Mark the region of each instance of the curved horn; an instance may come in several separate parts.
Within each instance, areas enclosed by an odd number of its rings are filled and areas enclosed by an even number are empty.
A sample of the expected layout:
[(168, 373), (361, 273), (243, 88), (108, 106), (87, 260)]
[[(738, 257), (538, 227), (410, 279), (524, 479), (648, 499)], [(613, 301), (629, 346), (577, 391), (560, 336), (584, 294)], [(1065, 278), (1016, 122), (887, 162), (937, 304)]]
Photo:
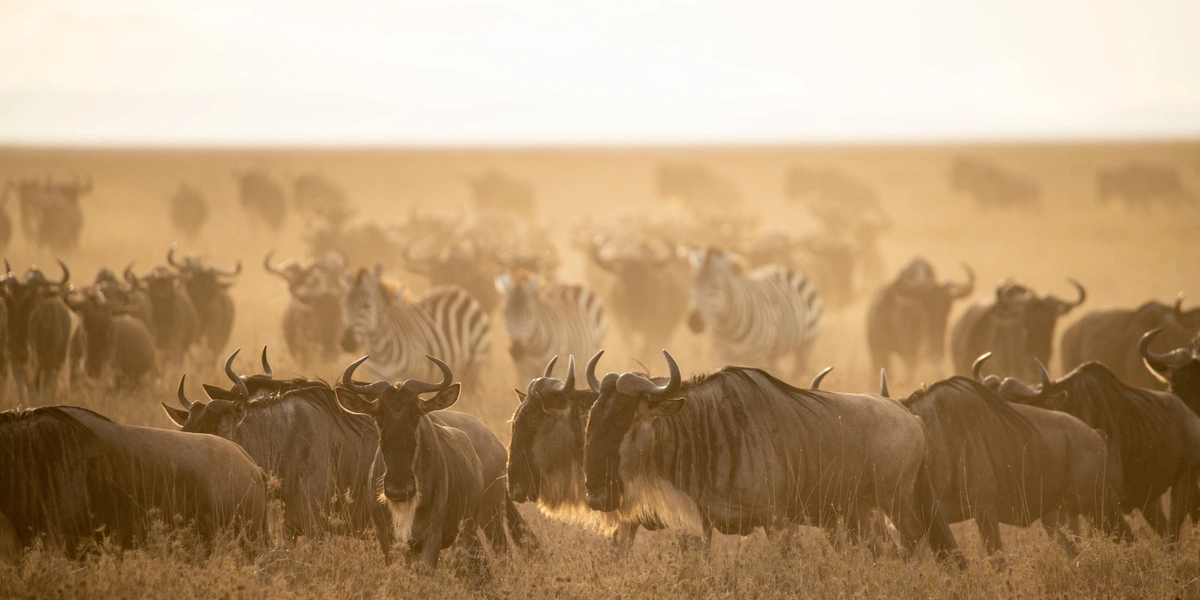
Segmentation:
[(992, 356), (992, 352), (986, 352), (978, 357), (973, 363), (971, 368), (972, 376), (975, 380), (981, 383), (983, 382), (982, 369), (983, 364)]
[(575, 364), (573, 355), (569, 355), (568, 372), (565, 379), (561, 383), (555, 391), (569, 393), (574, 391), (575, 387)]
[(833, 367), (829, 366), (824, 369), (815, 376), (812, 381), (810, 385), (810, 390), (819, 390), (821, 383), (827, 374), (832, 371)]
[(235, 373), (232, 367), (232, 363), (240, 351), (240, 347), (232, 353), (227, 359), (224, 369), (227, 376), (235, 385), (238, 391), (249, 401), (250, 395), (245, 383), (242, 378)]
[[(1189, 349), (1185, 348), (1181, 348), (1165, 353), (1156, 353), (1149, 350), (1149, 346), (1155, 336), (1162, 332), (1163, 328), (1159, 327), (1145, 333), (1139, 341), (1138, 348), (1139, 352), (1144, 359), (1164, 365), (1171, 369), (1179, 369), (1187, 365), (1192, 359), (1192, 355)], [(1154, 372), (1158, 372), (1154, 369), (1150, 370)]]
[(962, 266), (967, 275), (967, 281), (962, 284), (950, 283), (946, 285), (947, 290), (952, 299), (961, 299), (970, 296), (974, 291), (976, 278), (973, 269), (967, 264), (963, 262)]
[(681, 385), (681, 375), (678, 365), (669, 352), (664, 349), (663, 353), (667, 361), (670, 375), (667, 383), (661, 386), (657, 386), (649, 379), (640, 375), (629, 373), (622, 374), (617, 382), (618, 387), (622, 392), (632, 394), (643, 393), (654, 396), (665, 396), (675, 393)]
[(261, 356), (261, 362), (264, 373), (262, 374), (268, 379), (273, 379), (273, 370), (268, 360), (267, 355), (267, 347), (268, 346), (264, 345)]
[(181, 406), (190, 411), (196, 403), (186, 398), (185, 389), (186, 374), (182, 374), (177, 390), (177, 398)]
[(596, 393), (600, 393), (600, 381), (596, 378), (595, 369), (599, 360), (604, 353), (604, 350), (600, 350), (591, 358), (587, 364), (586, 371), (586, 376), (590, 389)]
[(430, 355), (426, 354), (426, 358), (435, 363), (441, 371), (443, 376), (442, 382), (436, 383), (423, 382), (418, 380), (412, 379), (406, 380), (401, 387), (406, 390), (415, 394), (419, 394), (443, 390), (450, 386), (453, 381), (453, 375), (449, 366), (444, 362)]
[(880, 380), (880, 396), (886, 398), (890, 398), (886, 374), (886, 369), (881, 369)]
[(1038, 391), (1030, 387), (1024, 383), (1011, 377), (1003, 379), (999, 387), (998, 392), (1001, 396), (1008, 397), (1016, 397), (1024, 399), (1031, 399), (1036, 398), (1040, 395)]
[(1074, 303), (1064, 303), (1068, 308), (1068, 310), (1080, 306), (1087, 298), (1086, 290), (1083, 285), (1073, 278), (1066, 278), (1077, 290), (1078, 298)]
[(552, 376), (553, 369), (559, 356), (555, 355), (548, 363), (544, 372), (543, 377), (548, 378)]
[(1173, 307), (1173, 311), (1177, 317), (1182, 315), (1183, 311), (1182, 307), (1185, 296), (1184, 292), (1180, 291), (1178, 294)]
[(267, 272), (281, 277), (287, 280), (287, 276), (280, 270), (272, 266), (271, 262), (275, 249), (271, 248), (264, 256), (263, 263), (263, 267)]
[(210, 268), (216, 274), (228, 277), (234, 277), (240, 274), (242, 270), (242, 262), (238, 259), (235, 263), (235, 267), (231, 270), (226, 270), (220, 269), (214, 266)]
[(11, 278), (13, 274), (12, 271), (11, 266), (7, 258), (5, 258), (4, 263), (6, 271), (6, 275), (10, 276)]
[(1041, 392), (1044, 394), (1049, 392), (1053, 386), (1053, 384), (1043, 363), (1036, 356), (1034, 359), (1036, 367), (1038, 368), (1042, 384)]
[(123, 275), (125, 279), (133, 289), (138, 289), (140, 286), (140, 281), (132, 269), (135, 261), (131, 261), (125, 268)]
[(175, 262), (174, 258), (174, 254), (177, 248), (177, 244), (172, 243), (169, 248), (167, 255), (167, 262), (172, 266), (178, 269), (182, 269), (183, 266)]
[(55, 284), (61, 286), (68, 284), (67, 283), (70, 278), (70, 272), (66, 264), (60, 259), (56, 259), (63, 273), (63, 275), (60, 281)]
[(377, 399), (379, 396), (392, 387), (387, 381), (380, 381), (367, 385), (361, 385), (353, 381), (353, 374), (358, 367), (370, 357), (366, 355), (349, 364), (343, 374), (341, 382), (341, 386), (370, 399)]

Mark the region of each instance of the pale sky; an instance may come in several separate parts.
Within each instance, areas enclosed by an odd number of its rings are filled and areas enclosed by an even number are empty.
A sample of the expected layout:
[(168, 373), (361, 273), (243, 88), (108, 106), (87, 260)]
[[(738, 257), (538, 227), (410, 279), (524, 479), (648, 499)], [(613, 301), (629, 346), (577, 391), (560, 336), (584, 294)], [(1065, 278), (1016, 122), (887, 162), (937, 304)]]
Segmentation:
[(851, 0), (740, 2), (613, 0), (524, 2), (464, 0), (405, 0), (387, 3), (225, 0), (0, 0), (0, 144), (335, 144), (416, 145), (874, 142), (1151, 137), (1200, 137), (1200, 0)]

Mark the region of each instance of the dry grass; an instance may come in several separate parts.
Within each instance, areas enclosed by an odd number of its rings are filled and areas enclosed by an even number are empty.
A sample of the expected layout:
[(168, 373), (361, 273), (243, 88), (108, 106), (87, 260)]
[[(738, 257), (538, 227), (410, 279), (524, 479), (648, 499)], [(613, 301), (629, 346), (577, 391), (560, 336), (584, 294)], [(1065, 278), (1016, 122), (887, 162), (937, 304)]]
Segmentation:
[[(345, 185), (367, 214), (401, 220), (409, 206), (466, 205), (468, 191), (459, 176), (494, 166), (535, 182), (545, 218), (565, 246), (566, 227), (582, 214), (648, 211), (656, 160), (697, 160), (732, 176), (769, 226), (799, 231), (811, 227), (802, 211), (782, 199), (782, 169), (796, 163), (839, 166), (874, 183), (897, 225), (882, 244), (890, 272), (918, 253), (931, 259), (945, 276), (958, 278), (957, 263), (967, 260), (979, 274), (978, 297), (989, 295), (991, 282), (1013, 275), (1041, 290), (1070, 295), (1063, 276), (1072, 275), (1089, 287), (1088, 308), (1136, 304), (1149, 298), (1169, 299), (1182, 289), (1200, 301), (1195, 257), (1200, 255), (1200, 213), (1127, 215), (1119, 210), (1095, 210), (1091, 187), (1093, 169), (1133, 158), (1164, 161), (1193, 174), (1198, 146), (1177, 144), (1116, 147), (1008, 147), (971, 150), (1038, 179), (1050, 205), (1038, 216), (977, 215), (947, 189), (946, 168), (955, 148), (798, 150), (505, 152), (120, 152), (0, 151), (0, 176), (87, 170), (94, 175), (96, 192), (85, 200), (84, 251), (67, 258), (76, 281), (88, 281), (100, 265), (120, 267), (133, 258), (140, 273), (162, 262), (173, 235), (167, 225), (166, 194), (186, 179), (207, 195), (215, 216), (193, 247), (222, 265), (241, 259), (247, 268), (233, 292), (239, 314), (230, 348), (245, 347), (238, 370), (252, 372), (259, 345), (270, 344), (277, 374), (296, 372), (283, 347), (278, 323), (288, 297), (282, 283), (257, 270), (264, 251), (276, 246), (281, 257), (303, 251), (296, 218), (278, 238), (247, 225), (235, 203), (230, 167), (258, 164), (283, 172), (318, 167)], [(956, 572), (926, 559), (914, 562), (887, 555), (877, 561), (864, 549), (838, 550), (811, 530), (793, 548), (779, 548), (759, 533), (744, 539), (719, 536), (707, 557), (681, 553), (670, 533), (641, 533), (632, 558), (618, 562), (600, 537), (547, 520), (526, 505), (522, 510), (544, 542), (544, 551), (535, 556), (497, 557), (494, 583), (474, 590), (453, 574), (465, 557), (452, 551), (436, 573), (417, 573), (401, 565), (386, 567), (373, 539), (338, 538), (290, 546), (281, 544), (249, 556), (232, 541), (204, 553), (183, 533), (159, 532), (146, 547), (131, 551), (105, 549), (77, 563), (45, 549), (32, 549), (19, 563), (0, 565), (0, 597), (456, 597), (479, 594), (503, 598), (580, 597), (1114, 597), (1200, 597), (1200, 536), (1191, 530), (1178, 548), (1168, 552), (1141, 523), (1138, 543), (1123, 546), (1088, 537), (1078, 560), (1069, 561), (1039, 529), (1005, 528), (1006, 567), (987, 562), (972, 523), (954, 527), (972, 562), (968, 569)], [(863, 328), (865, 301), (830, 317), (809, 372), (835, 365), (824, 389), (873, 390), (877, 384), (866, 357)], [(115, 392), (100, 384), (82, 387), (36, 403), (83, 405), (124, 423), (171, 427), (158, 402), (172, 403), (179, 373), (172, 370), (139, 390)], [(516, 377), (502, 350), (506, 345), (499, 327), (486, 385), (466, 392), (458, 408), (477, 415), (506, 441)], [(671, 349), (686, 372), (711, 369), (704, 342), (681, 330)], [(602, 369), (635, 368), (639, 358), (654, 372), (663, 370), (660, 356), (629, 357), (620, 338), (610, 340)], [(23, 241), (19, 236), (7, 253), (16, 268), (54, 260)], [(200, 397), (199, 382), (224, 382), (216, 365), (188, 365), (190, 396)], [(352, 356), (303, 374), (333, 379)], [(566, 249), (566, 280), (580, 277), (581, 258)], [(897, 373), (896, 394), (921, 382)], [(0, 402), (0, 410), (17, 405), (10, 389)], [(945, 375), (945, 365), (929, 367), (923, 378)]]

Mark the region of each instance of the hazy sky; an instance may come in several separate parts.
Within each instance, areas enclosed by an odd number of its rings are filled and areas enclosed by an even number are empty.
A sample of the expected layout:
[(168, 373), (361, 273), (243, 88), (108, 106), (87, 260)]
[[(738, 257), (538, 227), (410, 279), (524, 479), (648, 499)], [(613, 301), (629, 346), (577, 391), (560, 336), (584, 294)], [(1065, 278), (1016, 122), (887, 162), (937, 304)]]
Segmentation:
[(234, 144), (325, 143), (413, 144), (887, 141), (956, 139), (1200, 136), (1200, 0), (1003, 0), (731, 2), (617, 0), (524, 2), (437, 0), (381, 3), (227, 0), (196, 2), (152, 0), (0, 0), (0, 143)]

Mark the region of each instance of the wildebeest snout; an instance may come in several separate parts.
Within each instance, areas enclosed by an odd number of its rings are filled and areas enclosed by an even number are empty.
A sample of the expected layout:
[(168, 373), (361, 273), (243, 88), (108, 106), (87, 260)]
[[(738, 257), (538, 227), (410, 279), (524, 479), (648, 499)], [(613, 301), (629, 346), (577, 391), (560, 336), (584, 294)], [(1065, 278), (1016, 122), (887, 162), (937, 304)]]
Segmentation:
[(387, 499), (396, 502), (408, 502), (416, 493), (416, 483), (412, 478), (402, 482), (397, 482), (389, 480), (385, 482), (384, 489), (384, 493)]

